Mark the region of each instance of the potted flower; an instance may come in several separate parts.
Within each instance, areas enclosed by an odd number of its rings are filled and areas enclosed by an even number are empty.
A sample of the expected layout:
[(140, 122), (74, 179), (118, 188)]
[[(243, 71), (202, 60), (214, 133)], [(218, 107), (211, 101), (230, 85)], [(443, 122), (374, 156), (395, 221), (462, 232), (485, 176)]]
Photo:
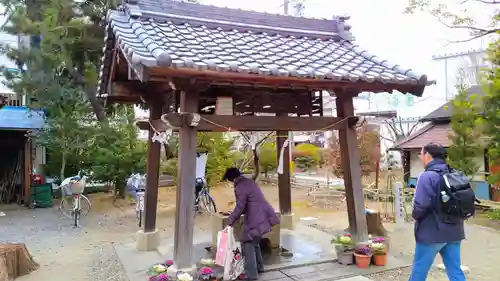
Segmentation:
[(151, 276), (149, 277), (149, 281), (169, 281), (169, 278), (167, 274), (165, 273), (163, 273), (155, 276)]
[(354, 254), (353, 242), (352, 238), (350, 234), (343, 234), (345, 235), (334, 237), (331, 241), (331, 242), (335, 247), (336, 252), (337, 254), (338, 262), (341, 264), (346, 265), (350, 265), (354, 263), (354, 259), (353, 252)]
[(213, 270), (211, 268), (207, 267), (204, 267), (199, 270), (198, 279), (198, 281), (210, 281), (215, 279), (215, 275)]
[(370, 246), (371, 249), (373, 254), (373, 263), (377, 266), (385, 266), (387, 262), (387, 253), (385, 243), (385, 238), (381, 237), (377, 238), (375, 238)]
[(357, 248), (356, 248), (354, 253), (356, 265), (359, 268), (368, 268), (371, 262), (372, 254), (370, 247), (365, 246), (361, 246)]
[(182, 281), (193, 281), (193, 277), (188, 273), (179, 273), (177, 276), (177, 280)]

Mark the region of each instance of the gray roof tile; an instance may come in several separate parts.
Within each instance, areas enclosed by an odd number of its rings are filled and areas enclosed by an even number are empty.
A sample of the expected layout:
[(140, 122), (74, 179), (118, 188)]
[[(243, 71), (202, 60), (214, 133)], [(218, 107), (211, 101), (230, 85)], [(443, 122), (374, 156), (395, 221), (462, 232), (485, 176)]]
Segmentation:
[(423, 87), (435, 82), (428, 81), (426, 76), (379, 58), (353, 44), (354, 38), (350, 32), (350, 27), (345, 22), (349, 17), (337, 17), (332, 20), (325, 20), (276, 15), (167, 0), (128, 0), (119, 10), (107, 12), (108, 33), (101, 72), (101, 95), (105, 92), (107, 82), (109, 58), (112, 45), (109, 41), (116, 40), (120, 48), (132, 64), (141, 64), (148, 67), (161, 66), (175, 68), (188, 68), (202, 70), (227, 71), (262, 75), (283, 76), (336, 80), (376, 82), (414, 85)]

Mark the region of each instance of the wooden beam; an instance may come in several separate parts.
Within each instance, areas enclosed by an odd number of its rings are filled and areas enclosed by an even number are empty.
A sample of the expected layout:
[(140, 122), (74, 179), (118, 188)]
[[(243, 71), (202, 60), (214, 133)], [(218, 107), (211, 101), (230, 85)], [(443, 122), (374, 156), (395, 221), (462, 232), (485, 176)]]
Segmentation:
[[(205, 115), (201, 114), (201, 119), (198, 126), (196, 127), (198, 131), (210, 131), (221, 132), (230, 130), (239, 131), (273, 131), (278, 129), (282, 130), (297, 131), (323, 131), (343, 128), (347, 126), (352, 127), (357, 123), (358, 118), (353, 116), (344, 118), (332, 117), (321, 117), (317, 116), (309, 117), (268, 116), (234, 116), (212, 115)], [(173, 127), (180, 127), (186, 124), (190, 124), (194, 114), (184, 113), (170, 113), (163, 116)], [(168, 128), (165, 124), (162, 125), (160, 120), (154, 120), (152, 122), (157, 130), (164, 131)], [(138, 126), (145, 126), (145, 124), (141, 124)]]
[[(344, 176), (344, 181), (346, 194), (347, 208), (350, 232), (355, 236), (356, 240), (362, 242), (368, 240), (368, 233), (365, 213), (364, 190), (361, 181), (361, 176), (360, 157), (357, 150), (357, 142), (356, 129), (353, 127), (348, 127), (339, 131), (339, 141), (342, 165)], [(336, 102), (337, 116), (342, 117), (354, 115), (353, 98), (347, 98), (337, 97)]]
[[(147, 168), (147, 172), (145, 200), (144, 232), (154, 232), (156, 229), (156, 218), (158, 195), (158, 188), (161, 148), (161, 144), (157, 142), (153, 142), (152, 139), (154, 135), (154, 131), (150, 128), (148, 128), (149, 132), (148, 137), (148, 147)], [(149, 107), (149, 113), (150, 119), (160, 119), (162, 112), (162, 103), (152, 103)]]
[(223, 72), (207, 70), (201, 71), (194, 69), (175, 69), (162, 67), (148, 68), (150, 81), (167, 81), (173, 78), (187, 78), (199, 81), (208, 81), (213, 85), (222, 85), (243, 86), (250, 87), (258, 85), (276, 89), (278, 88), (289, 89), (300, 87), (310, 90), (328, 90), (341, 89), (345, 90), (350, 89), (360, 92), (368, 91), (371, 92), (392, 92), (394, 89), (404, 93), (410, 93), (416, 96), (422, 96), (425, 85), (374, 82), (342, 80), (338, 81), (327, 79), (304, 78), (284, 76), (263, 76), (255, 74), (248, 74), (236, 72)]

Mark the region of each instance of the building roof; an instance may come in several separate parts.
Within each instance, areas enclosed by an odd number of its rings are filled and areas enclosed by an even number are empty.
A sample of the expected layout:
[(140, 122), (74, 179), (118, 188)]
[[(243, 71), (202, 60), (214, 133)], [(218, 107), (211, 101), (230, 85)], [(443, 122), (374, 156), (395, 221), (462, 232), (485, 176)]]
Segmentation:
[(100, 95), (105, 93), (115, 42), (131, 66), (140, 65), (147, 67), (162, 67), (203, 71), (229, 72), (267, 76), (325, 79), (335, 81), (379, 83), (395, 85), (394, 89), (400, 90), (398, 86), (405, 91), (421, 96), (425, 86), (435, 83), (428, 80), (426, 76), (373, 55), (353, 43), (354, 39), (346, 22), (349, 17), (336, 17), (331, 20), (287, 16), (225, 8), (170, 0), (124, 0), (122, 6), (117, 10), (110, 10), (107, 15), (108, 31), (101, 72)]
[[(452, 101), (449, 101), (424, 117), (419, 120), (423, 122), (436, 121), (447, 121), (451, 119), (452, 109)], [(475, 85), (471, 86), (468, 90), (468, 97), (471, 97), (473, 95), (480, 95), (480, 96), (484, 95), (484, 93), (481, 88), (481, 86)]]
[(0, 130), (5, 130), (9, 129), (22, 130), (41, 129), (44, 124), (44, 115), (42, 111), (29, 110), (29, 109), (25, 107), (9, 106), (5, 106), (0, 109)]
[(427, 144), (431, 143), (431, 142), (440, 144), (445, 147), (449, 147), (451, 145), (451, 141), (449, 138), (449, 134), (452, 133), (451, 125), (449, 123), (445, 124), (436, 124), (430, 123), (414, 133), (405, 139), (395, 144), (390, 150), (401, 150), (420, 149)]

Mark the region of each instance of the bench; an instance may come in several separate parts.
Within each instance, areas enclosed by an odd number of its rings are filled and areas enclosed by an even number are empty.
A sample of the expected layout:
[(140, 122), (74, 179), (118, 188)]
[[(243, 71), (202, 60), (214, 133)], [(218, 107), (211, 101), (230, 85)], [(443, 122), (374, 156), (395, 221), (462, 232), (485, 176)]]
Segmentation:
[[(334, 207), (334, 204), (337, 203), (343, 204), (346, 199), (345, 192), (340, 190), (336, 190), (333, 188), (329, 187), (325, 184), (321, 184), (317, 182), (308, 187), (307, 195), (312, 197), (311, 205), (317, 204), (321, 204), (325, 208), (330, 208)], [(336, 208), (339, 209), (341, 205), (337, 205)]]

